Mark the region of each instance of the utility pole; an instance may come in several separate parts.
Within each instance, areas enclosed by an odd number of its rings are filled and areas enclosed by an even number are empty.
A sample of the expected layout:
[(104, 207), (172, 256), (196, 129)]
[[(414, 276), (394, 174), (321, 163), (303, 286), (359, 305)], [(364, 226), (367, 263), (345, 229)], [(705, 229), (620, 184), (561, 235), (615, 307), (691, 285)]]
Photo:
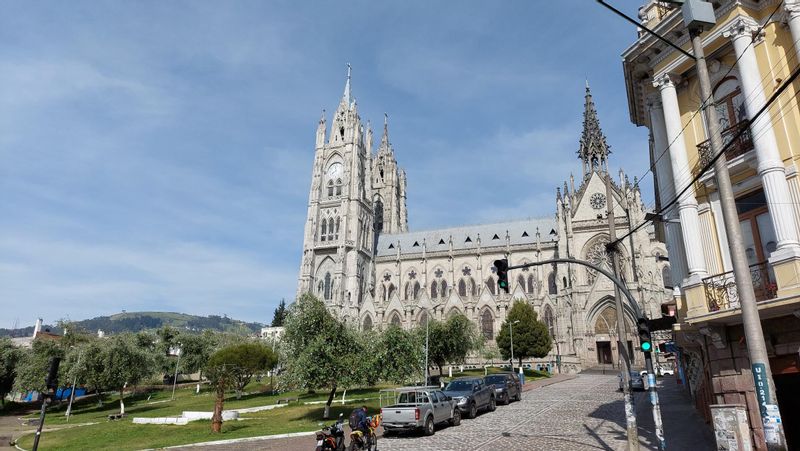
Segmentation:
[[(786, 442), (777, 402), (775, 388), (753, 287), (752, 278), (746, 256), (744, 244), (726, 159), (724, 155), (715, 160), (714, 168), (725, 228), (728, 239), (735, 281), (741, 305), (744, 333), (754, 379), (757, 398), (763, 395), (765, 399), (759, 399), (761, 417), (763, 422), (766, 445), (770, 451), (786, 451)], [(704, 26), (713, 26), (715, 22), (712, 7), (710, 16), (703, 22), (697, 21), (686, 24), (690, 34), (700, 86), (701, 96), (705, 101), (702, 105), (706, 126), (709, 132), (712, 154), (716, 157), (724, 148), (723, 142), (700, 35)], [(685, 12), (689, 4), (706, 3), (695, 0), (684, 4), (684, 21), (688, 20)]]
[[(617, 332), (618, 338), (617, 342), (619, 359), (623, 364), (622, 378), (625, 409), (627, 435), (629, 451), (639, 450), (639, 444), (637, 424), (634, 408), (633, 399), (630, 387), (630, 378), (631, 364), (626, 342), (626, 331), (622, 297), (619, 287), (615, 286), (615, 305), (617, 324)], [(609, 226), (609, 242), (612, 243), (616, 241), (614, 202), (610, 173), (606, 170), (606, 184), (607, 214)], [(619, 274), (618, 259), (616, 249), (608, 248), (611, 259), (612, 272), (616, 278)]]
[(514, 362), (513, 347), (513, 324), (515, 324), (519, 322), (519, 320), (516, 320), (512, 322), (509, 322), (510, 341), (511, 361), (511, 370), (512, 374), (514, 372), (514, 368), (513, 366)]
[(77, 379), (77, 373), (81, 362), (83, 351), (81, 351), (78, 357), (76, 367), (76, 371), (73, 380), (72, 387), (70, 395), (70, 400), (65, 415), (68, 423), (71, 415), (71, 410), (75, 395)]
[(424, 309), (426, 313), (426, 330), (425, 353), (425, 381), (423, 385), (425, 386), (429, 385), (429, 342), (429, 320), (430, 312), (426, 309)]
[(175, 391), (177, 382), (178, 370), (180, 359), (181, 352), (180, 343), (178, 343), (177, 355), (177, 359), (175, 369), (174, 377), (173, 382), (172, 395), (171, 400), (175, 400)]

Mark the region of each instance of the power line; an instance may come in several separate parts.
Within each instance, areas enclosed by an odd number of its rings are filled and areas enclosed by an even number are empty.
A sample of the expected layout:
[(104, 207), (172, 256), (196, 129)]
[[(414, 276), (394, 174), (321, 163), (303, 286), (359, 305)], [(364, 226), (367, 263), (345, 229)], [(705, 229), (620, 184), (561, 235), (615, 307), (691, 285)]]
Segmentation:
[[(679, 191), (672, 200), (658, 210), (654, 215), (660, 215), (677, 202), (683, 194), (691, 188), (714, 164), (719, 158), (724, 157), (726, 151), (731, 146), (749, 129), (749, 125), (755, 122), (778, 98), (791, 84), (800, 74), (800, 66), (797, 66), (793, 72), (771, 96), (767, 101), (753, 116), (748, 122), (748, 127), (741, 128), (721, 150), (712, 158), (703, 167), (684, 188)], [(616, 245), (626, 238), (652, 221), (653, 220), (645, 220), (614, 241), (608, 244), (609, 247)]]

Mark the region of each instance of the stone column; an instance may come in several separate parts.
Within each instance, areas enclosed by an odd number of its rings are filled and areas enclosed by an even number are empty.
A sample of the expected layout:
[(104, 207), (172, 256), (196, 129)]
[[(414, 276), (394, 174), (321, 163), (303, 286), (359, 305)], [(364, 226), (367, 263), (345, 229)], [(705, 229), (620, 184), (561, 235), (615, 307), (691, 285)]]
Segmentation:
[[(771, 115), (767, 112), (750, 124), (750, 130), (756, 152), (758, 163), (757, 171), (761, 178), (770, 214), (778, 240), (777, 249), (769, 259), (773, 263), (800, 258), (800, 242), (797, 235), (796, 219), (792, 208), (788, 208), (792, 201), (783, 163), (773, 129)], [(754, 34), (759, 28), (757, 23), (749, 18), (739, 17), (722, 35), (731, 39), (738, 59), (737, 67), (739, 71), (742, 90), (745, 95), (745, 108), (749, 119), (766, 104), (766, 100), (753, 46), (750, 44)]]
[[(677, 193), (689, 184), (692, 177), (683, 135), (677, 93), (673, 76), (669, 74), (663, 74), (654, 81), (654, 86), (660, 89), (667, 142), (669, 143), (669, 152), (672, 172), (673, 191)], [(688, 276), (683, 285), (698, 285), (707, 274), (700, 235), (700, 230), (698, 214), (698, 207), (693, 186), (680, 196), (678, 203), (678, 213), (680, 218), (681, 228), (688, 269)]]
[(784, 8), (786, 12), (786, 20), (788, 24), (793, 42), (795, 43), (795, 49), (798, 54), (798, 58), (800, 58), (800, 0), (784, 0)]
[[(670, 202), (675, 196), (672, 168), (670, 154), (667, 148), (668, 144), (667, 134), (663, 111), (663, 105), (658, 96), (648, 99), (648, 107), (650, 115), (650, 128), (653, 136), (655, 151), (655, 168), (660, 196), (662, 203)], [(687, 277), (686, 256), (681, 237), (681, 227), (677, 219), (676, 208), (672, 207), (663, 215), (670, 262), (670, 267), (673, 283), (676, 287), (683, 279)]]

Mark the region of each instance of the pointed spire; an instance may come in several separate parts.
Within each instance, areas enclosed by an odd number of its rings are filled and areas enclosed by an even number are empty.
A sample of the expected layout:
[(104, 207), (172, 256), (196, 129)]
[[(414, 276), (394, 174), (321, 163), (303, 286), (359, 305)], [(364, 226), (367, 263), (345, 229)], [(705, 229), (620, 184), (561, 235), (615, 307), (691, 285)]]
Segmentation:
[(388, 134), (388, 114), (384, 112), (384, 128), (383, 133), (379, 147), (378, 152), (381, 153), (392, 153), (393, 150), (389, 141)]
[(602, 171), (607, 165), (607, 160), (610, 150), (605, 137), (601, 129), (595, 106), (589, 85), (588, 79), (586, 83), (585, 101), (583, 117), (583, 129), (579, 144), (578, 157), (583, 160), (584, 176), (585, 177), (595, 171)]
[(347, 77), (343, 97), (343, 101), (348, 107), (351, 103), (351, 64), (347, 62)]

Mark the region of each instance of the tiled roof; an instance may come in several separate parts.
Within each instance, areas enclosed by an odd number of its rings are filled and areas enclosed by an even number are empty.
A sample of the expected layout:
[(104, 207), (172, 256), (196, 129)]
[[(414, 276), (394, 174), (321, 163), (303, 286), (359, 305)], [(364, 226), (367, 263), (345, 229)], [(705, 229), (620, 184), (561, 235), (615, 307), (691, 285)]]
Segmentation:
[(405, 233), (380, 235), (377, 252), (377, 257), (396, 255), (398, 243), (401, 249), (401, 254), (416, 254), (422, 252), (422, 244), (424, 239), (427, 252), (448, 251), (451, 236), (454, 250), (477, 249), (479, 235), (482, 249), (506, 246), (506, 234), (512, 246), (516, 245), (535, 244), (537, 227), (540, 234), (541, 243), (552, 242), (551, 231), (556, 231), (556, 225), (555, 218), (537, 218), (490, 224), (461, 226), (457, 227)]

